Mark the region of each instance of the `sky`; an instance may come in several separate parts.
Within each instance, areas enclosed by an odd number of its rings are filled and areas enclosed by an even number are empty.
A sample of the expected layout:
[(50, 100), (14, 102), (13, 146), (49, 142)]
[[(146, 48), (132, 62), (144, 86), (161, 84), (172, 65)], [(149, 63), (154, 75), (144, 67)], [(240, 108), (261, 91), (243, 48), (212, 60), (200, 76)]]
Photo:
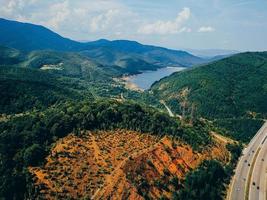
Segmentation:
[(262, 51), (267, 50), (267, 0), (0, 0), (0, 17), (13, 20), (43, 25), (52, 30), (66, 37), (80, 41), (91, 41), (103, 38), (112, 40), (121, 39), (135, 40), (145, 44), (152, 44), (177, 49), (225, 49), (243, 51)]

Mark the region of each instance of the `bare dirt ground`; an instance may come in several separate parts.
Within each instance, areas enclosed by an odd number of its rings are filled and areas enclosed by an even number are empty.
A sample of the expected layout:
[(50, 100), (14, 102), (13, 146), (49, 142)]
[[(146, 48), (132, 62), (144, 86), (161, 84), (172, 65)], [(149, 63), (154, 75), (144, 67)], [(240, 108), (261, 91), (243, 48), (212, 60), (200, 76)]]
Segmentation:
[[(35, 184), (39, 193), (39, 197), (45, 199), (57, 199), (68, 198), (77, 199), (81, 198), (86, 199), (144, 199), (144, 194), (153, 199), (157, 199), (163, 196), (166, 198), (171, 198), (171, 191), (176, 188), (168, 183), (175, 177), (182, 179), (188, 171), (195, 168), (205, 159), (215, 158), (227, 163), (229, 159), (229, 153), (222, 144), (216, 143), (211, 147), (201, 153), (193, 152), (190, 146), (184, 144), (166, 137), (161, 138), (148, 134), (142, 134), (137, 132), (124, 130), (113, 131), (85, 132), (79, 137), (72, 134), (58, 141), (53, 147), (45, 165), (42, 167), (32, 167), (28, 170), (34, 175)], [(167, 188), (161, 187), (161, 184), (165, 184)]]
[(228, 137), (226, 137), (222, 135), (215, 132), (212, 132), (212, 134), (215, 140), (218, 140), (216, 141), (221, 142), (225, 144), (230, 143), (232, 143), (230, 144), (237, 142)]

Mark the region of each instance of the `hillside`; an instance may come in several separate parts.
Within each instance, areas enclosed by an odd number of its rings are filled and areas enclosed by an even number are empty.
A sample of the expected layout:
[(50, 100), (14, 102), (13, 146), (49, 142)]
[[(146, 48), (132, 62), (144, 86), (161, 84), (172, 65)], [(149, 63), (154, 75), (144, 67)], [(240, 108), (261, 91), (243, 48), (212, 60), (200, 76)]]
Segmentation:
[(125, 73), (137, 73), (142, 70), (153, 70), (165, 66), (191, 66), (195, 64), (203, 63), (208, 61), (192, 55), (184, 51), (174, 50), (148, 45), (144, 45), (134, 41), (120, 40), (115, 41), (101, 40), (84, 43), (78, 42), (65, 38), (42, 26), (3, 19), (0, 19), (0, 45), (9, 47), (28, 52), (36, 50), (50, 50), (74, 52), (81, 52), (88, 57), (104, 65), (117, 66), (123, 69)]
[(267, 118), (267, 106), (266, 102), (267, 96), (267, 52), (260, 53), (242, 53), (207, 65), (176, 73), (168, 77), (161, 80), (153, 85), (151, 90), (155, 96), (166, 101), (169, 106), (178, 114), (190, 115), (192, 107), (194, 107), (194, 111), (197, 115), (214, 121), (220, 127), (226, 128), (231, 136), (242, 141), (249, 141), (261, 124), (260, 119)]
[(35, 109), (39, 110), (39, 109), (43, 110), (52, 105), (69, 100), (77, 100), (85, 98), (92, 99), (93, 97), (91, 93), (85, 87), (85, 86), (76, 81), (71, 81), (66, 78), (64, 79), (59, 76), (53, 74), (31, 69), (24, 68), (8, 67), (0, 67), (0, 87), (1, 91), (0, 108), (0, 114), (4, 114), (19, 113), (24, 112)]
[[(103, 69), (103, 66), (93, 62), (87, 58), (75, 53), (67, 53), (52, 51), (37, 51), (26, 53), (10, 48), (4, 47), (0, 47), (0, 53), (1, 57), (0, 62), (0, 77), (2, 96), (0, 103), (0, 113), (3, 114), (19, 113), (34, 109), (46, 109), (47, 107), (63, 101), (70, 100), (91, 99), (97, 96), (101, 96), (103, 90), (110, 88), (110, 96), (112, 96), (112, 89), (123, 86), (120, 86), (113, 81), (111, 77), (120, 73), (107, 69)], [(120, 94), (119, 89), (117, 94)]]
[(49, 50), (44, 50), (27, 52), (21, 51), (11, 48), (0, 46), (0, 56), (1, 54), (0, 66), (8, 66), (25, 68), (38, 69), (45, 72), (45, 71), (52, 72), (55, 74), (59, 74), (74, 77), (80, 77), (84, 78), (88, 80), (99, 80), (113, 76), (123, 74), (118, 68), (113, 68), (109, 66), (104, 66), (93, 61), (93, 60), (81, 55), (77, 53), (62, 52)]
[(36, 186), (40, 196), (44, 198), (52, 199), (57, 198), (75, 198), (114, 199), (141, 199), (145, 198), (156, 199), (163, 197), (170, 199), (176, 190), (174, 180), (178, 180), (184, 178), (186, 173), (195, 168), (205, 159), (217, 159), (224, 163), (229, 162), (229, 153), (224, 145), (218, 144), (212, 145), (200, 154), (195, 153), (189, 145), (183, 144), (177, 140), (166, 137), (161, 138), (153, 135), (124, 130), (118, 130), (114, 131), (84, 132), (80, 137), (72, 134), (58, 141), (51, 151), (49, 156), (46, 159), (45, 167), (30, 167), (30, 171), (34, 177)]

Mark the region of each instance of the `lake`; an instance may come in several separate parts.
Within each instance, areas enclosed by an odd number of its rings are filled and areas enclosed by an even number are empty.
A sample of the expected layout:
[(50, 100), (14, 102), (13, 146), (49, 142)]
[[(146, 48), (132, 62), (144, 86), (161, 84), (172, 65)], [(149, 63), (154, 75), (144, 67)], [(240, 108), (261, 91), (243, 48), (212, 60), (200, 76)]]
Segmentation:
[(159, 80), (165, 77), (170, 75), (175, 72), (180, 71), (186, 69), (182, 67), (164, 67), (166, 68), (161, 68), (155, 71), (145, 71), (140, 74), (130, 76), (126, 77), (127, 81), (134, 85), (143, 90), (149, 89), (154, 82)]

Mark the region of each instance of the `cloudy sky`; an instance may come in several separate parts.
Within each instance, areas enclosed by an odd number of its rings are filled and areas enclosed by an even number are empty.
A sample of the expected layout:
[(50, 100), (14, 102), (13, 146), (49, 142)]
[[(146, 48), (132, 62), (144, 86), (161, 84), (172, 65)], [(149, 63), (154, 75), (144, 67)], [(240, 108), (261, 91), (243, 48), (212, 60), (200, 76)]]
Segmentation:
[(217, 49), (248, 50), (267, 50), (267, 0), (0, 0), (0, 17), (15, 20), (43, 25), (64, 36), (73, 39), (83, 41), (90, 41), (102, 38), (111, 39), (123, 39), (136, 40), (143, 43), (163, 46), (178, 49), (183, 48), (206, 49)]

